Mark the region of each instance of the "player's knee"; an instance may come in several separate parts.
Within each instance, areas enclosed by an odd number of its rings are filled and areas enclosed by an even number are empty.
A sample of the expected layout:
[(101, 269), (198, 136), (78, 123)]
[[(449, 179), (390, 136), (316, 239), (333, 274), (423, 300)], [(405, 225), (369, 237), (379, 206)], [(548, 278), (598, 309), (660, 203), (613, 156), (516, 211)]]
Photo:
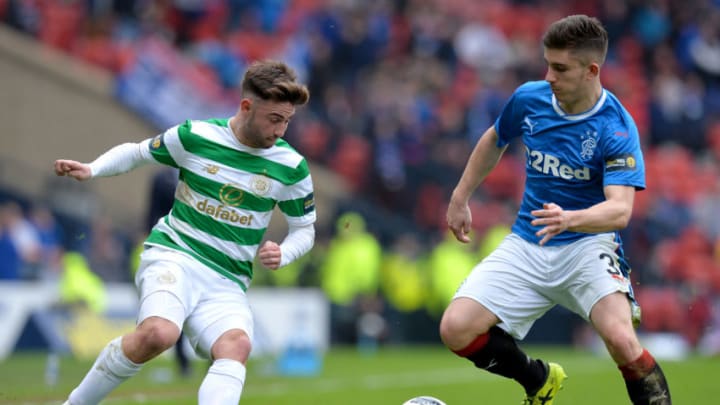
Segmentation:
[(147, 351), (153, 353), (160, 353), (172, 347), (177, 341), (180, 335), (180, 331), (176, 325), (172, 322), (158, 317), (151, 317), (142, 322), (136, 332), (138, 336), (139, 344), (146, 348)]
[(627, 328), (615, 328), (615, 329), (604, 334), (603, 339), (614, 359), (623, 362), (628, 362), (634, 360), (642, 351), (642, 347), (636, 335), (632, 329), (627, 330)]
[(249, 356), (252, 346), (249, 336), (243, 331), (238, 329), (234, 329), (226, 332), (222, 335), (217, 340), (213, 345), (211, 351), (213, 359), (231, 359), (239, 361), (244, 364)]
[(457, 321), (455, 316), (449, 311), (446, 311), (443, 315), (439, 327), (440, 336), (443, 342), (447, 345), (451, 342), (456, 334), (457, 330), (460, 326)]
[(470, 323), (465, 318), (463, 314), (458, 311), (454, 311), (450, 309), (444, 313), (440, 323), (440, 335), (442, 340), (450, 349), (455, 350), (465, 347), (477, 333), (472, 331)]

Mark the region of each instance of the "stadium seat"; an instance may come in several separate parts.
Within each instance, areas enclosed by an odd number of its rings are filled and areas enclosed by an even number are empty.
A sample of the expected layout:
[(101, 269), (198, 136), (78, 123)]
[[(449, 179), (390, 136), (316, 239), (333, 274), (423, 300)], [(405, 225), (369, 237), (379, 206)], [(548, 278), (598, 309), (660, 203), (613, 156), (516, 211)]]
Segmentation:
[(119, 58), (120, 54), (116, 48), (116, 43), (107, 37), (99, 36), (94, 37), (80, 37), (76, 42), (72, 49), (72, 54), (78, 58), (96, 66), (101, 67), (114, 73), (118, 73), (121, 67)]
[(523, 191), (523, 187), (525, 179), (524, 172), (524, 162), (519, 161), (514, 155), (506, 154), (498, 163), (494, 170), (486, 177), (482, 184), (483, 189), (494, 199), (500, 199), (519, 200)]
[(683, 302), (677, 290), (673, 287), (646, 287), (635, 289), (636, 297), (642, 308), (643, 313), (641, 327), (644, 332), (682, 332), (685, 324), (686, 314), (686, 306)]
[(708, 133), (707, 138), (709, 143), (710, 149), (717, 160), (720, 160), (720, 122), (718, 122), (708, 128)]
[(351, 134), (344, 134), (339, 142), (335, 155), (329, 163), (331, 168), (337, 173), (344, 177), (353, 188), (360, 189), (364, 184), (367, 179), (370, 172), (371, 160), (371, 147), (367, 140), (359, 136)]
[(705, 332), (712, 319), (713, 313), (712, 302), (712, 298), (705, 290), (696, 295), (688, 305), (687, 318), (684, 334), (690, 344), (693, 346), (697, 345), (697, 344)]
[(276, 35), (265, 34), (261, 32), (242, 32), (238, 31), (229, 35), (227, 39), (227, 44), (230, 49), (237, 54), (241, 55), (247, 60), (257, 60), (266, 58), (276, 54), (286, 42), (286, 38)]
[(427, 184), (423, 184), (418, 192), (417, 203), (414, 210), (414, 220), (421, 226), (428, 229), (446, 229), (445, 215), (444, 214), (447, 210), (445, 194), (441, 186), (431, 183)]
[(682, 255), (679, 244), (676, 240), (667, 239), (657, 243), (655, 250), (655, 258), (659, 274), (668, 281), (680, 281), (683, 279), (682, 268), (679, 259)]
[(52, 47), (64, 50), (69, 51), (74, 43), (80, 32), (81, 24), (85, 15), (82, 2), (68, 2), (56, 0), (51, 0), (46, 2), (42, 2), (41, 11), (41, 21), (38, 36), (42, 42)]
[(712, 290), (714, 294), (719, 295), (720, 295), (720, 266), (718, 266), (716, 261), (716, 265), (710, 275), (710, 285)]
[(325, 163), (328, 158), (328, 150), (331, 140), (331, 136), (329, 128), (324, 122), (314, 119), (300, 121), (297, 123), (298, 127), (293, 133), (298, 135), (291, 140), (292, 145), (297, 144), (299, 149), (303, 151), (304, 155), (309, 159), (321, 163)]

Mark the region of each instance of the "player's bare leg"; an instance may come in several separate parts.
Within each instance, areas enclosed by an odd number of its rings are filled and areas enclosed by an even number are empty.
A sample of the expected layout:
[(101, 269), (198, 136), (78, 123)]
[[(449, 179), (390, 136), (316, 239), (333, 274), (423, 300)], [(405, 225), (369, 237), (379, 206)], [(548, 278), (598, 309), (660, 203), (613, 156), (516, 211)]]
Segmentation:
[(180, 330), (173, 322), (159, 317), (150, 317), (141, 322), (138, 326), (135, 331), (129, 334), (124, 337), (122, 347), (124, 352), (130, 360), (136, 363), (144, 363), (154, 358), (176, 344), (180, 334)]
[(596, 303), (591, 312), (591, 322), (603, 340), (611, 356), (618, 366), (623, 376), (630, 399), (636, 405), (671, 405), (671, 400), (669, 388), (663, 372), (650, 353), (642, 347), (633, 328), (630, 304), (626, 295), (618, 292), (605, 297)]
[(207, 374), (200, 387), (198, 394), (198, 405), (211, 404), (221, 404), (236, 405), (240, 399), (245, 380), (246, 370), (245, 366), (251, 350), (251, 343), (247, 334), (238, 328), (223, 333), (213, 345), (211, 351), (213, 362)]
[(178, 327), (173, 323), (162, 318), (152, 317), (146, 319), (137, 326), (136, 330), (122, 337), (118, 337), (109, 343), (101, 353), (80, 384), (72, 392), (66, 404), (75, 405), (96, 405), (121, 383), (136, 374), (141, 369), (142, 364), (153, 358), (174, 345), (180, 334)]

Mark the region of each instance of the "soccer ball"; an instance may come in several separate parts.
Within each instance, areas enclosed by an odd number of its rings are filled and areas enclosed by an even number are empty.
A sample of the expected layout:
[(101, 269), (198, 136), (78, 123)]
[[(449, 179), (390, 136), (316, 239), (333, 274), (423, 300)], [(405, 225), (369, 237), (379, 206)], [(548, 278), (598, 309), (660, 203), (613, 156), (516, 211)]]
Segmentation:
[(410, 399), (403, 403), (403, 405), (446, 405), (445, 402), (433, 397), (429, 396), (421, 396)]

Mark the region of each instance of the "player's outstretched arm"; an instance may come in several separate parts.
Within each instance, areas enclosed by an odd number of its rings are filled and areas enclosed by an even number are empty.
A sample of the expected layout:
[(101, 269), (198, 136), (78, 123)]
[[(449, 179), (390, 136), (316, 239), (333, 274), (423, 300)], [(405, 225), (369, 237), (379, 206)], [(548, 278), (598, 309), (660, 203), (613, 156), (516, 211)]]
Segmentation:
[(61, 176), (66, 176), (71, 177), (79, 181), (88, 180), (91, 176), (91, 170), (89, 165), (77, 161), (71, 160), (59, 159), (54, 162), (54, 167), (56, 175)]
[(493, 125), (480, 138), (471, 154), (461, 177), (451, 196), (446, 217), (450, 229), (458, 241), (465, 243), (470, 242), (469, 234), (472, 220), (468, 203), (472, 193), (497, 164), (506, 147), (497, 147), (498, 135)]
[(71, 160), (62, 159), (56, 160), (54, 165), (55, 173), (59, 176), (68, 176), (80, 181), (95, 177), (101, 177), (112, 176), (124, 173), (144, 164), (155, 162), (148, 148), (149, 143), (151, 139), (147, 139), (138, 143), (126, 143), (115, 146), (101, 155), (91, 163), (87, 164)]

